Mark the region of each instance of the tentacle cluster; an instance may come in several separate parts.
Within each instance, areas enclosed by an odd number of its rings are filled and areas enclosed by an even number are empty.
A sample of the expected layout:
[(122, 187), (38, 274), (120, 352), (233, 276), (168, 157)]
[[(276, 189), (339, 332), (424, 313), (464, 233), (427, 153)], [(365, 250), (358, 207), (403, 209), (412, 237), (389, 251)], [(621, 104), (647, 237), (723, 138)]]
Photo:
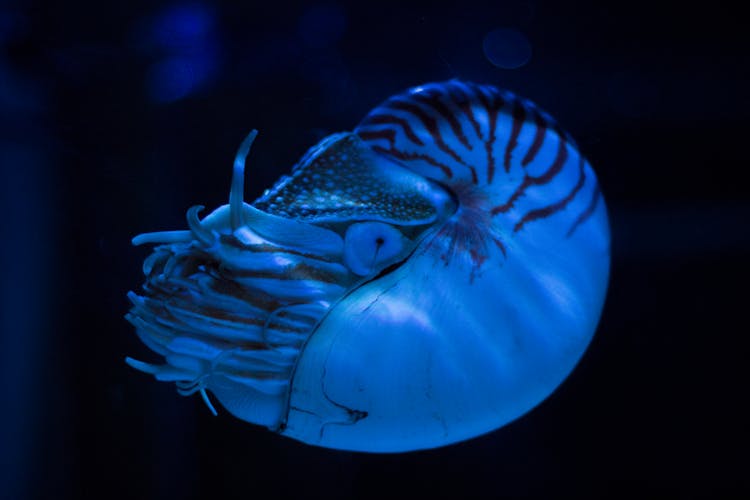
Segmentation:
[[(343, 292), (349, 273), (344, 266), (335, 262), (342, 252), (340, 236), (327, 232), (319, 241), (319, 248), (294, 249), (288, 239), (302, 239), (298, 247), (305, 248), (305, 235), (292, 228), (282, 236), (283, 244), (263, 236), (251, 226), (253, 218), (264, 217), (242, 201), (245, 157), (255, 135), (254, 130), (240, 147), (235, 164), (229, 203), (201, 222), (198, 215), (203, 206), (194, 206), (187, 211), (188, 230), (141, 234), (132, 240), (135, 244), (160, 243), (142, 265), (146, 280), (143, 295), (127, 294), (134, 307), (126, 317), (134, 325), (139, 336), (148, 347), (165, 358), (166, 363), (158, 365), (127, 358), (129, 366), (155, 376), (159, 380), (176, 382), (179, 394), (188, 395), (199, 392), (211, 411), (216, 412), (206, 393), (207, 389), (220, 393), (241, 385), (243, 393), (252, 392), (257, 400), (283, 401), (295, 359), (308, 334), (330, 306)], [(278, 420), (281, 408), (276, 408), (257, 422), (272, 425)], [(321, 234), (324, 230), (318, 228), (306, 229), (308, 238)], [(300, 290), (316, 289), (318, 293), (304, 296)], [(256, 221), (255, 225), (262, 233), (264, 225), (272, 224)], [(326, 272), (337, 280), (319, 278)]]
[[(235, 159), (229, 202), (201, 220), (199, 216), (202, 206), (191, 207), (187, 212), (188, 230), (148, 233), (134, 237), (134, 244), (158, 244), (142, 266), (146, 279), (143, 295), (129, 294), (133, 307), (127, 317), (145, 344), (166, 359), (165, 365), (154, 365), (128, 358), (128, 364), (161, 380), (175, 382), (181, 395), (199, 392), (213, 412), (206, 390), (211, 390), (230, 411), (250, 421), (274, 427), (282, 420), (292, 371), (303, 344), (330, 307), (355, 286), (407, 255), (415, 246), (421, 233), (446, 214), (452, 201), (443, 190), (396, 166), (383, 164), (354, 134), (341, 134), (336, 141), (325, 141), (326, 148), (315, 147), (290, 177), (252, 206), (243, 202), (244, 162), (256, 134), (254, 130), (241, 145)], [(303, 207), (311, 197), (310, 182), (336, 178), (331, 166), (344, 164), (366, 187), (352, 181), (345, 192), (334, 186), (313, 196), (331, 202), (330, 190), (342, 193), (332, 204), (340, 206), (340, 214), (332, 206), (313, 213)], [(271, 200), (284, 199), (294, 214), (281, 211)]]

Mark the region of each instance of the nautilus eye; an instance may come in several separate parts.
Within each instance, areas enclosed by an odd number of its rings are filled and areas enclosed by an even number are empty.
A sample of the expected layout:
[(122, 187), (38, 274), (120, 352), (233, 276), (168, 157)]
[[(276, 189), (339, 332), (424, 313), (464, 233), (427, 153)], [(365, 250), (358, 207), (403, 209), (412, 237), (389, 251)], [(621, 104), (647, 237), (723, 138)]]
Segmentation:
[(447, 445), (494, 430), (527, 412), (554, 391), (574, 367), (591, 340), (603, 306), (609, 271), (609, 233), (606, 210), (594, 173), (571, 138), (549, 116), (530, 102), (490, 86), (451, 81), (423, 85), (392, 97), (373, 109), (352, 132), (331, 135), (309, 150), (294, 168), (251, 205), (243, 201), (245, 159), (256, 134), (251, 132), (237, 153), (228, 203), (201, 219), (199, 206), (187, 210), (187, 230), (146, 233), (133, 238), (135, 244), (156, 244), (143, 266), (146, 279), (142, 294), (129, 293), (133, 307), (127, 316), (142, 341), (164, 360), (157, 365), (127, 358), (128, 364), (161, 380), (175, 382), (181, 395), (199, 393), (215, 413), (209, 392), (230, 414), (309, 444), (358, 451), (406, 451)]
[(364, 222), (351, 224), (348, 228), (344, 239), (345, 251), (345, 261), (347, 265), (354, 273), (364, 276), (371, 274), (379, 264), (393, 260), (400, 255), (407, 246), (404, 241), (404, 236), (395, 228), (387, 224), (379, 222)]

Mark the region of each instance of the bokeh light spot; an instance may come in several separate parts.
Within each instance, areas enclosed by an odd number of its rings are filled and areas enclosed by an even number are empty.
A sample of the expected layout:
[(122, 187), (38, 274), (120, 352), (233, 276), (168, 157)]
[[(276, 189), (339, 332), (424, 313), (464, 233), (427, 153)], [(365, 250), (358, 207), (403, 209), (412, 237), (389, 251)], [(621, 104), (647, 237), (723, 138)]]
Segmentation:
[(152, 66), (147, 76), (147, 85), (149, 93), (152, 99), (158, 102), (166, 103), (175, 101), (184, 97), (189, 94), (199, 81), (191, 60), (192, 59), (180, 57), (173, 57), (159, 62)]
[(526, 36), (518, 30), (511, 28), (500, 28), (489, 32), (485, 36), (483, 42), (483, 49), (486, 57), (494, 66), (505, 69), (515, 69), (523, 66), (530, 60), (532, 53), (532, 47), (530, 42)]
[(151, 66), (146, 76), (146, 85), (148, 93), (155, 102), (168, 103), (188, 96), (206, 87), (216, 75), (221, 59), (221, 52), (215, 16), (210, 8), (204, 5), (195, 3), (187, 3), (170, 6), (155, 14), (150, 21), (148, 34), (144, 38), (151, 50), (158, 58)]
[(209, 34), (214, 23), (214, 17), (207, 7), (199, 4), (174, 5), (161, 13), (155, 20), (153, 28), (153, 35), (157, 44), (166, 49), (178, 50), (192, 47), (204, 43), (204, 37)]

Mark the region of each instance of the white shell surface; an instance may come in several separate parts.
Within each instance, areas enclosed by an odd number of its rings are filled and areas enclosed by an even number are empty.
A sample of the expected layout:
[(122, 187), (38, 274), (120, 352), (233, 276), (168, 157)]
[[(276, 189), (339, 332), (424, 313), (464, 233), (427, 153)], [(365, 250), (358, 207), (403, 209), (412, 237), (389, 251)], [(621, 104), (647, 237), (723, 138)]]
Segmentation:
[[(424, 241), (421, 248), (399, 268), (354, 291), (334, 306), (310, 338), (299, 359), (292, 384), (289, 410), (283, 434), (324, 447), (376, 452), (394, 452), (443, 446), (491, 431), (524, 414), (548, 396), (572, 370), (591, 340), (602, 310), (609, 272), (609, 229), (603, 200), (587, 222), (566, 239), (563, 228), (544, 220), (515, 234), (507, 256), (492, 245), (489, 257), (472, 279), (472, 261), (457, 255), (446, 264), (441, 257), (440, 233)], [(578, 200), (565, 209), (577, 214), (587, 200)]]

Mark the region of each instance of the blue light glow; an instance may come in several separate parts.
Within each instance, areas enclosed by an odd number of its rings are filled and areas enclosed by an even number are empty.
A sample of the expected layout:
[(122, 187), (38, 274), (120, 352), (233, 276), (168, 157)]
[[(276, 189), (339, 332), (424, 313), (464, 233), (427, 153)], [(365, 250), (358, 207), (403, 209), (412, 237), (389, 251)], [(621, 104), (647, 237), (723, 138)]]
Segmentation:
[(531, 44), (526, 36), (518, 30), (510, 28), (500, 28), (487, 33), (484, 38), (483, 44), (483, 48), (485, 55), (490, 62), (497, 67), (505, 69), (515, 69), (524, 66), (530, 60), (532, 53), (532, 49)]
[(189, 94), (201, 80), (201, 74), (197, 72), (191, 59), (182, 57), (174, 57), (157, 63), (152, 66), (147, 76), (147, 83), (150, 95), (155, 101), (162, 102), (170, 102), (175, 101)]
[(146, 85), (149, 94), (155, 102), (169, 103), (186, 97), (205, 86), (216, 74), (220, 54), (214, 16), (207, 7), (199, 4), (175, 5), (156, 15), (152, 21), (146, 41), (158, 52), (163, 53), (163, 58), (152, 65), (146, 76)]
[(214, 23), (213, 15), (205, 6), (197, 4), (191, 5), (178, 5), (167, 9), (157, 16), (153, 23), (152, 34), (154, 42), (163, 48), (177, 51), (193, 49), (197, 45), (201, 45), (205, 42), (205, 38), (210, 36)]

